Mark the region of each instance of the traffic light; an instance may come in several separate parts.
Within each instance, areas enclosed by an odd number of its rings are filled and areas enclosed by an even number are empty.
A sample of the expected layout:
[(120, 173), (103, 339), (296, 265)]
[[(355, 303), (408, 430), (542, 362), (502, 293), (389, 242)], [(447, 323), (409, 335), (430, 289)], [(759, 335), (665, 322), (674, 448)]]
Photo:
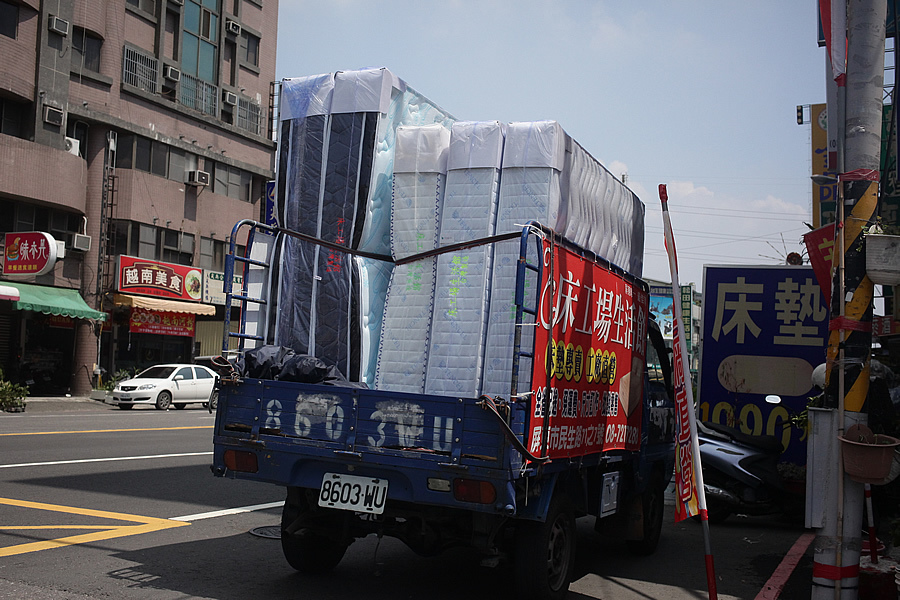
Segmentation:
[(797, 105), (797, 124), (801, 126), (804, 122), (804, 109), (803, 105)]

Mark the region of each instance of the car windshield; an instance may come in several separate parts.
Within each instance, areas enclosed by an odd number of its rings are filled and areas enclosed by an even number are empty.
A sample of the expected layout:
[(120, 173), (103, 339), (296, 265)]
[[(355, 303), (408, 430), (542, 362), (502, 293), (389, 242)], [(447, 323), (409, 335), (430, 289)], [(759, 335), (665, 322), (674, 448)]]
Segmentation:
[(155, 366), (147, 369), (134, 377), (134, 379), (165, 379), (169, 377), (175, 369), (177, 367), (167, 366)]

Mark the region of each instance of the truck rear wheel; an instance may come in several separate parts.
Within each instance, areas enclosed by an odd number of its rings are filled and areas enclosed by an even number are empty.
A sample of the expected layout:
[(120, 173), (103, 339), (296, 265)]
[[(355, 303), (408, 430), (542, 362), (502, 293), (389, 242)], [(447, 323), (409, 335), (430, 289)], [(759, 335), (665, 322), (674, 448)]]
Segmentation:
[(566, 596), (572, 576), (574, 562), (576, 539), (576, 527), (573, 511), (569, 503), (556, 495), (551, 501), (546, 522), (522, 521), (516, 526), (515, 579), (518, 597), (536, 600), (560, 600)]
[(332, 537), (304, 528), (291, 532), (290, 527), (301, 514), (303, 508), (286, 500), (283, 508), (281, 526), (281, 541), (283, 553), (290, 566), (300, 572), (307, 574), (322, 574), (331, 571), (342, 559), (347, 549), (347, 545)]
[(665, 486), (660, 475), (657, 473), (652, 476), (647, 488), (641, 496), (642, 505), (643, 531), (642, 538), (635, 540), (628, 540), (626, 544), (630, 552), (637, 555), (646, 556), (654, 553), (658, 545), (660, 539), (665, 507)]

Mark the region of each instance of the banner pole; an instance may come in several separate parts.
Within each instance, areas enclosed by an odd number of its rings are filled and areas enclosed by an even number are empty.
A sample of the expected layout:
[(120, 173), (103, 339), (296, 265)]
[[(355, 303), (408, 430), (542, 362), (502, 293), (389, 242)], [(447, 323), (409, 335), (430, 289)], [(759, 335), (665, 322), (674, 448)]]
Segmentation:
[[(693, 408), (694, 402), (681, 304), (675, 243), (668, 210), (666, 184), (659, 184), (659, 196), (661, 201), (665, 240), (672, 282), (674, 331), (674, 369), (676, 408), (679, 418), (678, 453), (679, 459), (676, 464), (677, 479), (676, 488), (676, 503), (681, 502), (688, 506), (692, 496), (696, 497), (703, 532), (707, 581), (709, 600), (717, 600), (717, 591), (714, 561), (712, 552), (707, 508), (695, 414)], [(686, 460), (685, 452), (688, 440), (690, 444), (689, 456), (691, 460)]]

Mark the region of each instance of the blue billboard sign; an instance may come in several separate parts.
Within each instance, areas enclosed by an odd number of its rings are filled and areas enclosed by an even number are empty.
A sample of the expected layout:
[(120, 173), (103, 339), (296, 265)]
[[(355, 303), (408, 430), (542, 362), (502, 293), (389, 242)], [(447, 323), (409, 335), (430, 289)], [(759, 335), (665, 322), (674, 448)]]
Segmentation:
[[(829, 311), (811, 266), (704, 266), (702, 349), (698, 395), (701, 420), (735, 426), (752, 435), (769, 434), (781, 438), (786, 450), (781, 460), (801, 465), (806, 463), (806, 432), (786, 425), (791, 416), (804, 410), (810, 396), (815, 394), (811, 381), (812, 369), (824, 362), (827, 345)], [(771, 394), (779, 395), (783, 402), (779, 405), (767, 404), (765, 397)]]

